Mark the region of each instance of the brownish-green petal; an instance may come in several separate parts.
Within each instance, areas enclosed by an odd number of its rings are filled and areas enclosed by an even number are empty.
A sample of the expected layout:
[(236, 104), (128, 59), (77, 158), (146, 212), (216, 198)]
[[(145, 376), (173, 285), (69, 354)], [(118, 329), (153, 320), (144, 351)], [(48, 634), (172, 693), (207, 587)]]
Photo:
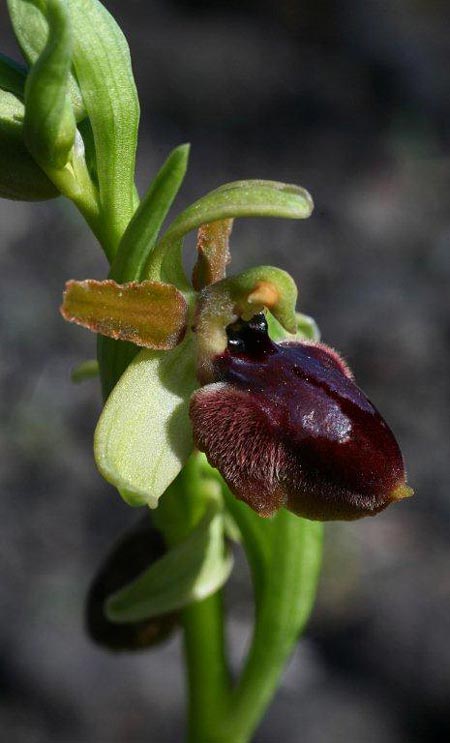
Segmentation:
[(112, 280), (99, 281), (93, 280), (67, 282), (61, 311), (65, 319), (83, 326), (94, 332), (116, 339), (130, 341), (138, 346), (158, 350), (167, 350), (175, 347), (183, 339), (187, 321), (187, 304), (183, 295), (173, 285), (150, 281), (118, 284)]
[(230, 261), (229, 240), (233, 224), (233, 219), (224, 219), (201, 225), (198, 231), (197, 242), (198, 257), (193, 272), (193, 285), (196, 290), (200, 290), (206, 286), (216, 282), (224, 278), (226, 274), (226, 267)]

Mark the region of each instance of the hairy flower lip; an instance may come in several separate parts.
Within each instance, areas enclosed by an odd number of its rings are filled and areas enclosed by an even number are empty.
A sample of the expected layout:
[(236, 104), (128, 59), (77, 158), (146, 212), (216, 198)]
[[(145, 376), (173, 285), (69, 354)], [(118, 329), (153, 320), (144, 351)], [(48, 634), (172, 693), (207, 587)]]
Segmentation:
[(412, 493), (406, 483), (403, 459), (394, 435), (376, 409), (355, 383), (349, 369), (336, 352), (324, 345), (290, 341), (277, 344), (270, 340), (265, 322), (259, 315), (249, 322), (239, 321), (227, 328), (228, 348), (212, 361), (215, 383), (207, 385), (193, 394), (190, 410), (196, 445), (205, 452), (211, 464), (219, 469), (233, 492), (262, 515), (269, 515), (284, 505), (299, 515), (314, 519), (353, 519), (377, 513), (391, 503)]

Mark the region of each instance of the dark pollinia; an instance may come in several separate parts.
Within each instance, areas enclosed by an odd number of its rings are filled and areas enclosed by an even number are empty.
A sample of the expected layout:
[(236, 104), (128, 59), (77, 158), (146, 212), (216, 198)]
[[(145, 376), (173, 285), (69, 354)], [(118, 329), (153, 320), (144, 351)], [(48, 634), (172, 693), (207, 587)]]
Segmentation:
[(413, 494), (406, 483), (403, 459), (395, 437), (381, 416), (354, 382), (351, 372), (336, 352), (322, 344), (295, 342), (274, 343), (269, 337), (264, 315), (258, 315), (248, 322), (239, 321), (227, 328), (228, 348), (213, 361), (215, 382), (199, 389), (192, 397), (190, 410), (196, 446), (205, 453), (211, 465), (218, 468), (233, 493), (263, 516), (270, 516), (283, 505), (300, 516), (316, 520), (353, 519), (376, 514), (392, 502)]

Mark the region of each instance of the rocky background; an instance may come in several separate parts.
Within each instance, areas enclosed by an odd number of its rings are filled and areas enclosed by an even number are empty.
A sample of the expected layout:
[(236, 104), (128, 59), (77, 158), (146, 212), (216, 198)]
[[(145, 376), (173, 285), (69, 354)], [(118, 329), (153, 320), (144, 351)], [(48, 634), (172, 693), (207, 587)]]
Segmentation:
[[(342, 351), (362, 386), (388, 419), (402, 445), (416, 496), (372, 520), (328, 526), (324, 571), (316, 610), (286, 672), (280, 692), (254, 740), (258, 743), (441, 743), (450, 737), (450, 423), (450, 313), (450, 46), (448, 4), (437, 0), (340, 0), (229, 0), (225, 3), (208, 0), (107, 1), (129, 38), (142, 105), (138, 184), (143, 190), (171, 148), (184, 140), (192, 143), (191, 166), (176, 210), (223, 182), (253, 176), (301, 183), (313, 193), (317, 210), (307, 223), (241, 220), (233, 234), (233, 270), (259, 263), (272, 263), (289, 270), (300, 284), (300, 308), (317, 319), (326, 341)], [(97, 475), (91, 450), (92, 434), (101, 404), (96, 381), (71, 385), (70, 369), (95, 353), (95, 340), (86, 331), (65, 325), (57, 311), (66, 278), (105, 277), (106, 266), (92, 237), (70, 204), (59, 200), (37, 205), (0, 201), (0, 489), (0, 730), (8, 743), (175, 743), (183, 739), (184, 708), (179, 636), (149, 654), (111, 656), (89, 643), (83, 629), (83, 603), (89, 581), (114, 538), (138, 518)], [(233, 661), (238, 664), (248, 639), (251, 618), (247, 572), (240, 556), (227, 592)], [(0, 49), (18, 57), (3, 2), (0, 11)]]

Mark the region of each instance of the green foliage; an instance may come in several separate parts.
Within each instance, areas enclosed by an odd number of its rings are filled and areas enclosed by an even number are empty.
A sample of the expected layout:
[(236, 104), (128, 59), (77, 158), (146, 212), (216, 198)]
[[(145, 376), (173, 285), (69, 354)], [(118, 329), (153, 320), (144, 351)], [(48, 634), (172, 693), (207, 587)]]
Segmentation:
[[(136, 315), (142, 336), (155, 345), (156, 329), (161, 346), (171, 348), (187, 330), (184, 340), (171, 350), (138, 350), (134, 344), (100, 337), (97, 362), (84, 362), (71, 375), (75, 382), (100, 374), (106, 401), (95, 434), (95, 457), (100, 472), (130, 505), (156, 508), (154, 522), (164, 537), (168, 552), (107, 601), (107, 617), (117, 623), (130, 623), (182, 610), (191, 683), (191, 707), (204, 717), (201, 739), (231, 741), (247, 741), (276, 687), (283, 666), (310, 613), (316, 589), (321, 549), (321, 525), (302, 520), (282, 509), (273, 519), (264, 520), (232, 496), (220, 477), (194, 449), (188, 411), (190, 397), (199, 384), (197, 376), (205, 334), (212, 333), (214, 323), (201, 327), (201, 310), (207, 306), (223, 337), (228, 319), (268, 309), (272, 337), (319, 338), (313, 319), (295, 313), (297, 290), (291, 277), (280, 269), (260, 265), (230, 279), (224, 277), (232, 219), (242, 217), (308, 218), (313, 209), (312, 200), (306, 189), (273, 181), (251, 180), (228, 183), (197, 200), (174, 219), (161, 239), (158, 235), (185, 177), (189, 151), (188, 144), (174, 149), (154, 179), (140, 205), (134, 182), (139, 106), (126, 39), (111, 15), (98, 0), (7, 0), (12, 23), (28, 70), (0, 55), (0, 197), (45, 200), (61, 193), (73, 201), (98, 239), (110, 263), (110, 282), (73, 282), (67, 314), (91, 328), (124, 338), (135, 338)], [(233, 564), (226, 539), (228, 535), (240, 536), (251, 568), (256, 607), (255, 631), (247, 659), (234, 689), (229, 684), (223, 643), (222, 608), (216, 593), (228, 578)], [(168, 306), (147, 282), (123, 294), (121, 284), (146, 280), (172, 285), (165, 290), (180, 299), (182, 319), (170, 336)], [(182, 240), (193, 229), (200, 229), (199, 258), (194, 288), (183, 273)], [(207, 684), (208, 712), (194, 701), (204, 699), (197, 686)]]
[(256, 606), (255, 625), (252, 642), (240, 679), (232, 695), (231, 704), (233, 712), (224, 723), (223, 740), (233, 740), (240, 734), (245, 741), (250, 738), (277, 686), (284, 666), (310, 615), (314, 603), (321, 564), (323, 529), (323, 524), (299, 518), (285, 509), (281, 509), (272, 519), (263, 520), (246, 505), (237, 501), (231, 493), (224, 487), (226, 503), (241, 531), (243, 543), (252, 572)]
[[(189, 145), (181, 145), (172, 151), (152, 182), (147, 192), (129, 224), (121, 241), (110, 271), (110, 277), (120, 282), (137, 281), (143, 278), (145, 265), (154, 246), (165, 218), (182, 184), (187, 167), (189, 152)], [(103, 372), (102, 381), (105, 399), (138, 351), (134, 344), (113, 340), (99, 335), (98, 346), (98, 353)]]
[(101, 3), (96, 0), (70, 0), (69, 7), (74, 39), (73, 63), (85, 106), (91, 123), (95, 145), (101, 208), (104, 213), (109, 215), (108, 240), (105, 247), (110, 258), (114, 256), (122, 236), (134, 212), (138, 202), (135, 189), (134, 174), (139, 116), (139, 104), (131, 66), (128, 44), (118, 25)]
[[(12, 92), (0, 88), (0, 197), (10, 199), (27, 201), (44, 200), (56, 197), (60, 194), (57, 189), (35, 162), (29, 153), (24, 143), (23, 124), (25, 110), (22, 101)], [(3, 80), (7, 77), (3, 74)]]
[(119, 249), (111, 266), (110, 277), (120, 282), (135, 281), (144, 278), (144, 269), (158, 236), (163, 223), (181, 187), (187, 169), (190, 145), (181, 145), (172, 151), (152, 182), (139, 207), (130, 221), (120, 244)]
[[(30, 67), (35, 63), (43, 51), (48, 39), (49, 31), (45, 13), (46, 9), (46, 0), (7, 0), (10, 17), (16, 37), (26, 62)], [(69, 76), (69, 91), (76, 120), (81, 121), (86, 115), (86, 111), (78, 84), (72, 71)]]
[(76, 123), (70, 98), (68, 94), (68, 86), (72, 54), (72, 33), (67, 7), (61, 0), (47, 0), (46, 15), (49, 26), (49, 32), (46, 44), (41, 53), (34, 63), (27, 78), (25, 88), (25, 112), (24, 131), (25, 141), (29, 150), (37, 162), (45, 169), (62, 169), (68, 161), (75, 139)]
[(190, 532), (186, 538), (178, 543), (134, 581), (110, 597), (107, 602), (106, 613), (111, 621), (122, 623), (139, 621), (184, 608), (194, 602), (200, 601), (216, 591), (226, 582), (232, 567), (232, 560), (230, 552), (224, 545), (224, 528), (223, 517), (217, 504), (212, 502), (203, 518)]
[(273, 181), (249, 180), (227, 184), (211, 192), (197, 201), (185, 210), (174, 220), (150, 257), (145, 273), (146, 278), (176, 283), (181, 288), (190, 289), (183, 273), (180, 254), (182, 246), (183, 237), (191, 231), (198, 228), (203, 224), (225, 219), (244, 217), (280, 217), (294, 219), (301, 219), (309, 217), (313, 208), (312, 198), (305, 189)]

